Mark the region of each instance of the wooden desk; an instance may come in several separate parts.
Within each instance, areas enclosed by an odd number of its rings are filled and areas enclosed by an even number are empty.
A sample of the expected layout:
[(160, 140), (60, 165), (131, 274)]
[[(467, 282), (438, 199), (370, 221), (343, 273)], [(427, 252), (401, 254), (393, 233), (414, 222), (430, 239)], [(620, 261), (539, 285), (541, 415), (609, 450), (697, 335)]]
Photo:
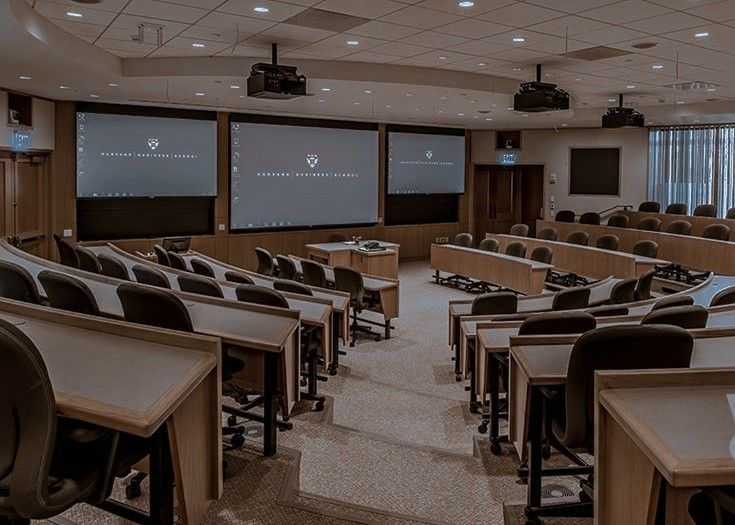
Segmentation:
[(455, 274), (498, 285), (528, 295), (539, 295), (544, 289), (546, 275), (554, 266), (522, 258), (470, 248), (461, 247), (447, 244), (431, 244), (431, 268), (437, 272), (443, 272)]
[(559, 238), (564, 240), (572, 231), (585, 231), (590, 235), (589, 244), (594, 245), (600, 236), (609, 234), (616, 235), (620, 240), (620, 251), (631, 253), (635, 244), (642, 240), (652, 240), (659, 244), (658, 258), (689, 268), (704, 270), (724, 275), (735, 275), (735, 266), (731, 263), (735, 258), (735, 243), (667, 233), (638, 230), (631, 228), (623, 228), (595, 225), (538, 220), (537, 229), (551, 227), (557, 229)]
[[(234, 348), (232, 354), (246, 361), (245, 370), (234, 375), (233, 379), (244, 386), (262, 390), (265, 397), (265, 420), (264, 451), (266, 455), (275, 455), (277, 446), (276, 421), (276, 405), (277, 395), (281, 389), (288, 412), (299, 399), (300, 386), (299, 312), (291, 310), (264, 307), (180, 292), (175, 292), (183, 301), (190, 315), (195, 332), (220, 338), (222, 342)], [(121, 281), (71, 268), (33, 256), (11, 246), (4, 241), (0, 241), (0, 259), (23, 266), (36, 279), (39, 291), (44, 292), (37, 278), (39, 272), (48, 269), (73, 276), (84, 282), (93, 293), (100, 309), (107, 316), (122, 319), (123, 311), (116, 290)]]
[(306, 258), (331, 266), (346, 266), (366, 274), (393, 279), (398, 279), (399, 250), (400, 245), (383, 241), (377, 241), (386, 250), (376, 251), (368, 251), (361, 248), (364, 244), (371, 241), (362, 241), (360, 246), (356, 245), (350, 241), (342, 242), (311, 244), (306, 245)]
[(658, 218), (662, 223), (662, 231), (666, 231), (667, 227), (674, 221), (683, 220), (692, 224), (692, 228), (691, 235), (701, 237), (705, 228), (710, 225), (715, 224), (722, 224), (730, 227), (730, 241), (735, 240), (735, 220), (729, 219), (705, 217), (698, 216), (643, 212), (630, 210), (621, 212), (629, 217), (629, 228), (635, 228), (638, 223), (641, 219), (651, 217)]
[[(85, 316), (0, 298), (0, 318), (10, 322), (27, 335), (39, 350), (45, 362), (53, 387), (59, 412), (63, 415), (119, 431), (154, 440), (168, 440), (170, 454), (157, 454), (158, 447), (151, 447), (151, 475), (154, 479), (164, 471), (173, 470), (181, 522), (190, 524), (201, 523), (210, 502), (220, 498), (222, 491), (221, 403), (220, 394), (220, 343), (218, 339)], [(158, 523), (173, 523), (173, 515), (159, 509), (150, 516)], [(173, 485), (160, 494), (173, 510)]]
[(723, 485), (732, 485), (735, 478), (735, 460), (733, 454), (735, 427), (735, 369), (723, 370), (687, 370), (620, 372), (597, 372), (596, 384), (595, 471), (595, 525), (646, 525), (654, 523), (661, 489), (666, 487), (665, 524), (691, 524), (687, 509), (690, 496), (700, 487)]
[(527, 254), (530, 255), (533, 250), (539, 247), (547, 247), (553, 250), (553, 260), (554, 267), (582, 276), (601, 279), (611, 276), (622, 279), (631, 278), (637, 278), (657, 265), (666, 264), (663, 260), (644, 257), (625, 252), (605, 250), (591, 246), (583, 246), (555, 241), (549, 241), (532, 238), (487, 233), (485, 237), (496, 239), (499, 243), (501, 252), (505, 252), (506, 247), (513, 242), (524, 242), (528, 249)]

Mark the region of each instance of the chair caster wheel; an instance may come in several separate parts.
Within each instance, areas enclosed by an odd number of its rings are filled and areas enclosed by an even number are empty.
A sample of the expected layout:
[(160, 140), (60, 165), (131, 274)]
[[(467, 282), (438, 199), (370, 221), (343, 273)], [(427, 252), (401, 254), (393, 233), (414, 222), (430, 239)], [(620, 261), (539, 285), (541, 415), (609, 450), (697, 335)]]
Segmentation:
[(455, 374), (455, 381), (458, 382), (462, 381), (462, 379), (463, 379), (461, 374)]
[(482, 424), (478, 425), (477, 429), (480, 434), (486, 434), (488, 429), (488, 427), (487, 423), (480, 423)]
[(337, 375), (337, 369), (335, 368), (329, 368), (328, 373), (330, 376), (334, 376)]
[(351, 347), (355, 347), (355, 342), (350, 342), (349, 346)]
[(291, 423), (286, 423), (284, 422), (283, 424), (278, 426), (278, 429), (283, 432), (283, 431), (292, 430), (293, 428), (293, 424)]
[(526, 485), (528, 484), (528, 480), (527, 477), (519, 477), (517, 480), (517, 484), (522, 485)]
[(469, 411), (472, 413), (479, 413), (479, 409), (476, 404), (472, 403), (470, 403), (469, 407)]
[(232, 448), (239, 448), (243, 446), (245, 442), (245, 439), (243, 434), (233, 434), (230, 439), (230, 444)]
[(541, 456), (544, 460), (548, 460), (550, 458), (551, 454), (551, 449), (550, 445), (546, 444), (545, 443), (542, 447), (541, 452)]
[(502, 446), (497, 442), (491, 442), (490, 449), (491, 453), (495, 456), (498, 456), (502, 454)]
[(302, 387), (306, 387), (307, 385), (307, 380), (303, 378), (300, 381), (300, 386)]
[(227, 426), (229, 427), (233, 427), (237, 426), (237, 417), (234, 415), (230, 415), (227, 420)]
[(542, 523), (540, 519), (538, 518), (527, 518), (525, 524), (526, 525), (541, 525)]
[(315, 406), (315, 410), (319, 412), (324, 410), (325, 405), (324, 401), (321, 401), (321, 400), (317, 402)]
[(380, 342), (382, 340), (382, 336), (376, 336), (374, 339), (375, 342)]
[(125, 496), (127, 500), (133, 500), (141, 496), (142, 493), (141, 488), (139, 483), (135, 481), (131, 481), (126, 485), (125, 490)]

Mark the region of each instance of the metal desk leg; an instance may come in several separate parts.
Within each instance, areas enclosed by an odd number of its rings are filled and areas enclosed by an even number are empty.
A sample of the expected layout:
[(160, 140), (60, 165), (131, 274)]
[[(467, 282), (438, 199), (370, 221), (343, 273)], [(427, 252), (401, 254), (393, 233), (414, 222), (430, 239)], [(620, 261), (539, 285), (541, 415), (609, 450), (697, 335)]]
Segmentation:
[(264, 357), (264, 455), (266, 457), (275, 455), (277, 451), (277, 419), (276, 415), (277, 409), (278, 377), (278, 366), (280, 355), (272, 352), (265, 352)]
[(542, 469), (542, 458), (541, 454), (542, 442), (543, 411), (542, 404), (542, 395), (536, 387), (531, 387), (529, 394), (530, 398), (528, 419), (528, 478), (527, 505), (524, 512), (527, 519), (532, 522), (538, 519), (537, 514), (541, 507)]
[(494, 353), (488, 356), (489, 364), (488, 362), (490, 376), (489, 380), (490, 400), (491, 409), (490, 420), (490, 450), (493, 455), (500, 455), (502, 451), (501, 442), (508, 442), (508, 436), (499, 436), (500, 402), (499, 397), (500, 375), (500, 363)]
[(477, 382), (475, 366), (475, 356), (476, 348), (474, 343), (468, 343), (467, 348), (468, 369), (470, 376), (470, 398), (469, 409), (471, 413), (478, 413), (477, 388)]
[(152, 440), (150, 454), (150, 519), (152, 524), (170, 525), (174, 524), (174, 478), (171, 455), (166, 424), (161, 426), (156, 432)]
[(332, 316), (332, 361), (328, 367), (328, 371), (329, 375), (336, 375), (339, 367), (339, 355), (340, 331), (341, 315), (336, 312), (334, 312)]

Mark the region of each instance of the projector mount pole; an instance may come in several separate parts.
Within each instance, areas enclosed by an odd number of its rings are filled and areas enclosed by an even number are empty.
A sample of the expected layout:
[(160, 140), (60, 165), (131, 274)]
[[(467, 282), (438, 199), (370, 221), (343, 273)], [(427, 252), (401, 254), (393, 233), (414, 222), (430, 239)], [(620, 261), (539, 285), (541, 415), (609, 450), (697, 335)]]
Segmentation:
[(541, 81), (541, 64), (537, 64), (536, 67), (536, 80), (539, 84)]
[(619, 94), (619, 107), (622, 108), (623, 106), (623, 93)]
[(277, 51), (277, 43), (272, 43), (272, 63), (274, 66), (278, 64)]

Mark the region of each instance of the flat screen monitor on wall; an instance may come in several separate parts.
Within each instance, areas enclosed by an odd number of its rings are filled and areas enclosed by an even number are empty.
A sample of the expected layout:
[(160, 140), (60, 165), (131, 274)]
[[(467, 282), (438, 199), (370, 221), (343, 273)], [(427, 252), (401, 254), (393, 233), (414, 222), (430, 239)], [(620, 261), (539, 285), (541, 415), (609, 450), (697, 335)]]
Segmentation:
[(283, 119), (274, 119), (268, 122), (231, 122), (231, 192), (230, 223), (233, 230), (281, 229), (335, 225), (374, 224), (378, 222), (378, 127), (370, 124), (333, 124), (340, 127), (327, 127), (327, 123), (299, 125), (300, 121), (291, 120), (287, 125)]
[(211, 197), (216, 195), (216, 121), (211, 119), (175, 118), (129, 114), (114, 114), (79, 111), (76, 116), (77, 146), (77, 198), (169, 197)]
[(427, 194), (464, 194), (465, 166), (465, 140), (464, 131), (453, 134), (398, 132), (389, 131), (388, 136), (388, 193), (396, 195)]
[(620, 195), (620, 148), (572, 148), (570, 152), (570, 182), (569, 193), (573, 195), (601, 195), (616, 196)]

